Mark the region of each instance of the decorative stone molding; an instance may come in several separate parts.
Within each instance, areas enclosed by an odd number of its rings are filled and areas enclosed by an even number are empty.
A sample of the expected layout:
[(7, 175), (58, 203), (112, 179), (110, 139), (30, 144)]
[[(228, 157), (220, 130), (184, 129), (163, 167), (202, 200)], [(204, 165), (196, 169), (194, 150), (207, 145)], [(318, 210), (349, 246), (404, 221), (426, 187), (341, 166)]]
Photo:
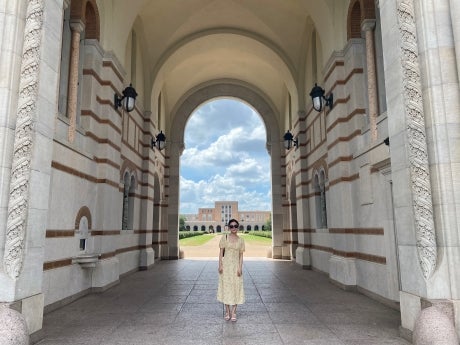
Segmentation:
[(95, 268), (97, 263), (98, 262), (101, 255), (96, 253), (92, 253), (88, 254), (84, 253), (86, 254), (81, 254), (73, 258), (72, 259), (72, 263), (78, 263), (81, 267), (82, 268)]
[(11, 278), (15, 279), (19, 276), (22, 269), (27, 225), (32, 152), (34, 141), (34, 123), (36, 119), (40, 62), (40, 55), (43, 18), (43, 0), (32, 0), (28, 2), (24, 32), (24, 43), (22, 55), (21, 72), (19, 84), (19, 92), (13, 153), (10, 185), (10, 189), (4, 258), (5, 271)]
[(420, 68), (418, 58), (417, 36), (413, 0), (399, 0), (397, 5), (398, 23), (401, 41), (401, 62), (403, 73), (403, 94), (406, 122), (406, 126), (410, 171), (410, 179), (413, 203), (413, 209), (416, 231), (416, 243), (420, 266), (425, 279), (430, 278), (436, 268), (437, 251), (433, 215), (431, 188), (424, 118), (422, 92)]

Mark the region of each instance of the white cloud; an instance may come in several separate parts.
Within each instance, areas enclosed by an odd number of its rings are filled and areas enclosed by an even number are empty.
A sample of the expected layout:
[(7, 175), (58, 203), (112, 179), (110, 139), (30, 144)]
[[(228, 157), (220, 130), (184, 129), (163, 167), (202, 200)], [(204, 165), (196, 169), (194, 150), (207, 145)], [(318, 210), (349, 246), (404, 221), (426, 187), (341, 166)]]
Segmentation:
[(270, 158), (266, 150), (266, 132), (261, 117), (254, 110), (243, 103), (234, 100), (220, 99), (206, 104), (199, 108), (190, 118), (187, 124), (184, 137), (186, 147), (181, 157), (180, 206), (180, 213), (196, 213), (199, 207), (213, 207), (215, 201), (232, 200), (238, 201), (240, 210), (271, 210)]

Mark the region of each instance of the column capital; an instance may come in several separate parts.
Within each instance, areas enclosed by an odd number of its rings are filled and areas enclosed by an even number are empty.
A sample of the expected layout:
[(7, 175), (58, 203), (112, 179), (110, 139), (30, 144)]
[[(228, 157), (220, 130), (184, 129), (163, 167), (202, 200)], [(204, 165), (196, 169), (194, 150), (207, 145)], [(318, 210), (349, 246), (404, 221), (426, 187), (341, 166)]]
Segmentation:
[(70, 22), (70, 27), (73, 32), (78, 32), (80, 33), (84, 31), (85, 27), (85, 26), (84, 22), (80, 19), (71, 19)]
[(361, 24), (361, 30), (365, 32), (366, 31), (371, 31), (375, 29), (376, 24), (376, 20), (374, 19), (364, 19)]
[(69, 6), (71, 2), (71, 0), (63, 0), (63, 9), (66, 10)]

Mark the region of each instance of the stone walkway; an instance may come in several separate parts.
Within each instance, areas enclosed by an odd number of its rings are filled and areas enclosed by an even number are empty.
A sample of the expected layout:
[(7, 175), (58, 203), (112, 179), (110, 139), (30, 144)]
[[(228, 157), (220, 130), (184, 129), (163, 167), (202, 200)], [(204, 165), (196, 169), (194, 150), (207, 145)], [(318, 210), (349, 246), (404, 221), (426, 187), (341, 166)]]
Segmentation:
[(172, 261), (158, 261), (150, 270), (137, 272), (123, 278), (119, 284), (103, 293), (89, 295), (44, 316), (44, 338), (39, 345), (139, 345), (143, 344), (180, 345), (258, 345), (298, 344), (321, 345), (405, 345), (410, 344), (397, 336), (400, 322), (399, 312), (391, 309), (358, 293), (344, 291), (329, 282), (327, 275), (309, 270), (303, 270), (292, 262), (267, 259), (247, 259), (244, 264), (244, 275), (246, 302), (238, 308), (238, 322), (224, 321), (222, 305), (216, 301), (217, 279), (217, 260), (202, 258), (198, 260), (185, 259)]

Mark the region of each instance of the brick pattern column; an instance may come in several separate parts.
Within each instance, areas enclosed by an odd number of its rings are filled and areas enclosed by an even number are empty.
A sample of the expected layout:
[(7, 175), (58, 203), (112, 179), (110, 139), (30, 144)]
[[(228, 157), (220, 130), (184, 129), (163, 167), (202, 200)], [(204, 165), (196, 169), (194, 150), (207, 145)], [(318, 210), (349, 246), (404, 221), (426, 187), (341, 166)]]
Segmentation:
[(369, 117), (371, 140), (374, 143), (377, 139), (377, 127), (378, 105), (377, 82), (376, 74), (375, 55), (375, 47), (374, 38), (375, 20), (373, 19), (365, 19), (362, 23), (362, 30), (365, 34), (366, 50), (367, 74), (368, 101), (369, 113)]
[(69, 68), (68, 91), (67, 114), (69, 121), (68, 138), (69, 142), (73, 142), (75, 138), (76, 124), (77, 108), (78, 92), (79, 64), (80, 42), (81, 33), (84, 29), (84, 23), (80, 20), (72, 20), (70, 24), (72, 33), (71, 42), (70, 64)]

